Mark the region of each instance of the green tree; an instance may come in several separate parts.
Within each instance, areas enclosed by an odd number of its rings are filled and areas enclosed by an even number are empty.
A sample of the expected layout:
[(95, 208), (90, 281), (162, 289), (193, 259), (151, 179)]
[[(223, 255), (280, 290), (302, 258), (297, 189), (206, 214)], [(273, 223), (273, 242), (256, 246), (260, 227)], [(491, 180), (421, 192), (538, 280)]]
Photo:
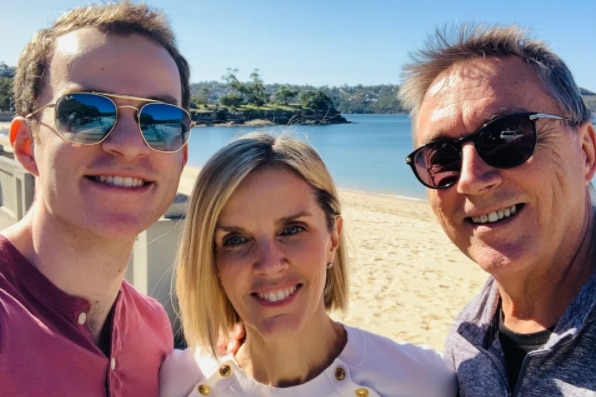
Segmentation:
[(12, 85), (13, 79), (10, 77), (0, 77), (0, 110), (4, 111), (12, 109), (13, 104), (13, 100)]
[(221, 78), (230, 86), (231, 90), (242, 95), (246, 95), (247, 91), (245, 84), (241, 82), (237, 79), (236, 74), (238, 73), (238, 69), (227, 68), (227, 73)]
[[(254, 69), (250, 76), (251, 80), (247, 83), (240, 82), (236, 76), (238, 69), (228, 68), (226, 74), (221, 78), (227, 83), (231, 90), (232, 94), (236, 94), (243, 98), (246, 103), (252, 104), (257, 106), (261, 106), (268, 102), (268, 98), (263, 81), (260, 76), (258, 69)], [(220, 98), (220, 103), (222, 103)]]
[(311, 109), (316, 110), (321, 110), (325, 111), (330, 110), (335, 108), (332, 101), (323, 91), (319, 90), (309, 90), (307, 91), (302, 91), (299, 96), (299, 100), (302, 107)]
[(192, 108), (196, 108), (207, 105), (209, 101), (208, 97), (209, 93), (209, 90), (205, 87), (203, 87), (198, 90), (198, 94), (191, 97), (191, 106)]
[(197, 96), (193, 96), (193, 100), (194, 98), (197, 105), (207, 105), (209, 102), (209, 91), (210, 90), (205, 87), (199, 88), (199, 92)]
[(287, 86), (283, 85), (277, 90), (274, 94), (275, 101), (284, 105), (288, 105), (289, 102), (298, 95), (298, 91), (296, 89), (292, 89)]
[(199, 108), (203, 106), (207, 105), (208, 102), (207, 102), (206, 98), (195, 96), (191, 96), (190, 103), (190, 108)]
[(268, 102), (268, 98), (266, 92), (263, 80), (261, 78), (259, 73), (259, 69), (254, 69), (250, 76), (251, 81), (245, 85), (247, 97), (247, 102), (253, 104), (257, 106), (261, 106)]
[(225, 106), (233, 108), (238, 107), (244, 103), (244, 98), (239, 94), (235, 93), (231, 93), (225, 95), (220, 98), (220, 105)]
[(387, 95), (379, 98), (370, 108), (376, 113), (387, 114), (391, 114), (395, 113), (399, 111), (403, 111), (401, 104), (397, 98), (395, 94), (393, 95)]

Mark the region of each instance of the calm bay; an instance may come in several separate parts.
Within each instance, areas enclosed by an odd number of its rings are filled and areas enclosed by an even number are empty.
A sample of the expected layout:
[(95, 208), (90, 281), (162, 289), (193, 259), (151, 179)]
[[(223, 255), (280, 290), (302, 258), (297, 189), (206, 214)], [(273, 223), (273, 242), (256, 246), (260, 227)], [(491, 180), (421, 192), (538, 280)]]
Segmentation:
[(426, 199), (425, 188), (416, 180), (404, 159), (412, 149), (410, 122), (408, 115), (354, 115), (345, 115), (351, 123), (319, 126), (303, 125), (256, 127), (195, 127), (190, 138), (188, 165), (200, 167), (220, 148), (239, 135), (255, 131), (266, 131), (277, 135), (288, 134), (311, 144), (319, 153), (327, 165), (337, 185), (342, 188), (421, 199)]

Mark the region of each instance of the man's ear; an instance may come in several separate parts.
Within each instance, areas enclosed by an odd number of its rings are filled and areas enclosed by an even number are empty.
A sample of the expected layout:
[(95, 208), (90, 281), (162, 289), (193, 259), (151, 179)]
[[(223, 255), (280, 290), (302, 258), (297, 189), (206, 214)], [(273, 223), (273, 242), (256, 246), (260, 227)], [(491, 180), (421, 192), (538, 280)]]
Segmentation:
[(581, 134), (581, 140), (582, 150), (584, 154), (585, 160), (585, 174), (586, 184), (590, 183), (596, 172), (596, 133), (594, 129), (594, 126), (590, 120), (582, 128), (578, 129)]
[(38, 170), (34, 154), (34, 141), (32, 129), (25, 118), (18, 116), (11, 121), (9, 133), (9, 138), (15, 157), (19, 162), (27, 171), (36, 176), (39, 176)]

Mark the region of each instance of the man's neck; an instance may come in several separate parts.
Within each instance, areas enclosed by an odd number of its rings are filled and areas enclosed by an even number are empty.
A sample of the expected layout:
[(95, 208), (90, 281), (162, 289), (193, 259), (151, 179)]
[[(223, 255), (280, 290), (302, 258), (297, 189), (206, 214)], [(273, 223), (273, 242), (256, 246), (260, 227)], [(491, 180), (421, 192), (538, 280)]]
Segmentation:
[(87, 319), (90, 330), (96, 342), (98, 342), (104, 324), (121, 286), (134, 242), (134, 237), (127, 241), (113, 241), (79, 230), (73, 230), (35, 216), (34, 211), (30, 211), (25, 218), (2, 232), (8, 240), (43, 274), (57, 287), (68, 294), (86, 299), (90, 305), (90, 310), (87, 314)]

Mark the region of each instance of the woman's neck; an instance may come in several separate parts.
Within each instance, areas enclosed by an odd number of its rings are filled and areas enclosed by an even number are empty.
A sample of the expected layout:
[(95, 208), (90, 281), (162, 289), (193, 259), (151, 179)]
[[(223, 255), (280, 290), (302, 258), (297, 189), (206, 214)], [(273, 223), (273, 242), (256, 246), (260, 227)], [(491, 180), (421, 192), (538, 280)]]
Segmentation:
[(236, 359), (241, 368), (258, 382), (275, 387), (288, 387), (302, 384), (316, 377), (328, 367), (342, 351), (347, 341), (347, 333), (341, 324), (335, 322), (326, 316), (325, 320), (305, 329), (273, 339), (266, 339), (254, 329), (247, 328), (247, 338), (236, 354)]

